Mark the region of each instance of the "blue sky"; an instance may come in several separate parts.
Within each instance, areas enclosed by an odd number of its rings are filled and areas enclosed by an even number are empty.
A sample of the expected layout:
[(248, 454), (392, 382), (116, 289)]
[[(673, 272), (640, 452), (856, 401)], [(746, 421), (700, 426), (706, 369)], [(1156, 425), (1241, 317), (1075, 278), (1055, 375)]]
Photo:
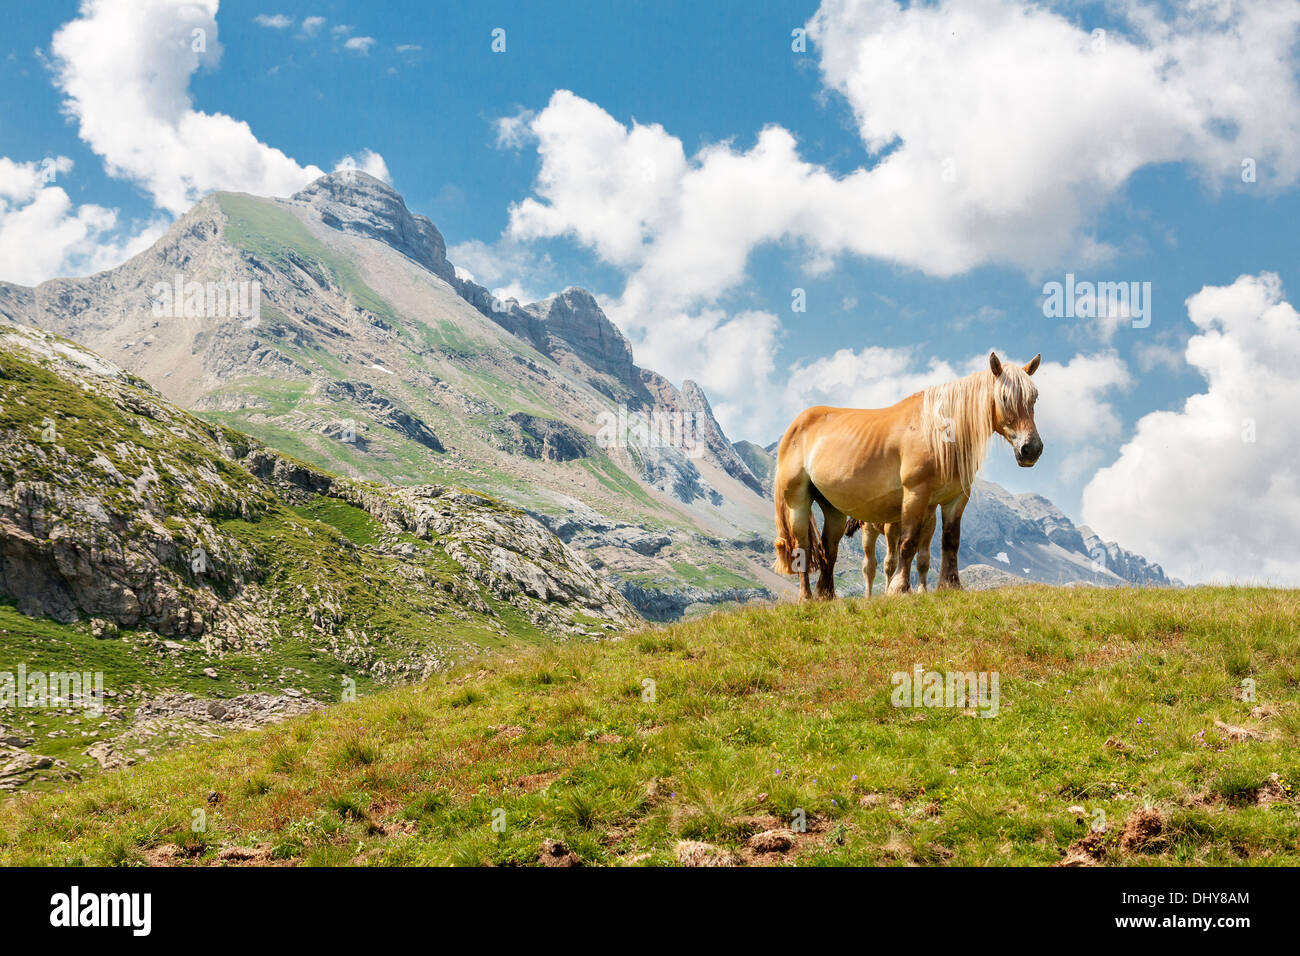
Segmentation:
[[(1248, 448), (1256, 475), (1277, 467), (1262, 446), (1288, 449), (1296, 414), (1277, 407), (1286, 387), (1207, 382), (1204, 352), (1258, 353), (1261, 317), (1191, 321), (1185, 299), (1250, 276), (1268, 308), (1300, 289), (1294, 224), (1299, 220), (1295, 2), (1259, 0), (1196, 18), (1159, 3), (1031, 5), (995, 0), (897, 6), (887, 0), (769, 3), (492, 3), (221, 2), (214, 19), (221, 54), (190, 65), (174, 50), (179, 21), (205, 22), (217, 0), (97, 5), (57, 2), (10, 7), (0, 48), (0, 156), (16, 167), (65, 156), (55, 182), (81, 231), (36, 265), (31, 240), (4, 242), (6, 206), (0, 206), (0, 277), (32, 281), (109, 264), (158, 233), (187, 200), (211, 187), (273, 192), (308, 169), (374, 153), (412, 209), (429, 215), (447, 238), (452, 259), (490, 287), (529, 298), (578, 284), (594, 290), (633, 341), (640, 364), (704, 384), (732, 437), (771, 442), (803, 403), (884, 404), (945, 373), (965, 373), (991, 347), (1022, 361), (1043, 353), (1041, 424), (1048, 454), (1035, 470), (1016, 469), (1006, 448), (995, 448), (985, 475), (1018, 491), (1036, 491), (1187, 576), (1251, 577), (1176, 530), (1187, 511), (1239, 493), (1240, 474), (1190, 499), (1177, 471), (1150, 466), (1171, 442), (1193, 462), (1242, 452), (1220, 442), (1226, 421), (1281, 419)], [(1150, 327), (1044, 316), (1041, 289), (1071, 271), (1081, 279), (1151, 283)], [(177, 139), (148, 155), (153, 110), (93, 90), (148, 86), (141, 102), (247, 122), (251, 137)], [(1150, 484), (1158, 519), (1133, 512), (1126, 480)], [(958, 157), (949, 195), (923, 171), (950, 153)], [(249, 163), (221, 157), (283, 152), (278, 173), (249, 172)], [(1209, 388), (1218, 419), (1191, 418), (1183, 403)], [(37, 195), (10, 185), (7, 215)], [(791, 30), (810, 25), (805, 52), (793, 52)], [(60, 45), (54, 35), (78, 17), (88, 23)], [(1243, 157), (1258, 162), (1257, 182), (1241, 181)], [(506, 30), (506, 52), (492, 52), (493, 29)], [(1264, 574), (1290, 581), (1290, 558)], [(804, 289), (806, 312), (792, 312), (793, 290)], [(1290, 339), (1266, 347), (1290, 362)], [(898, 185), (881, 185), (887, 166), (900, 173)], [(583, 171), (593, 155), (614, 170)]]

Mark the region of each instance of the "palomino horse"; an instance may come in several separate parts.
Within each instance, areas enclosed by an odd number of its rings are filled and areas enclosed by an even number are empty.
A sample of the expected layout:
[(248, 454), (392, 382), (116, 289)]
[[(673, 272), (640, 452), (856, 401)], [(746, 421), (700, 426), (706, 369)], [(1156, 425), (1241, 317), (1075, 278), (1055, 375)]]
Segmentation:
[[(846, 522), (843, 538), (851, 538), (862, 526), (864, 557), (862, 568), (866, 597), (872, 597), (877, 566), (876, 544), (879, 537), (883, 534), (886, 540), (886, 556), (883, 568), (886, 582), (892, 577), (898, 564), (901, 528), (899, 523), (878, 524), (869, 522), (864, 526), (855, 518), (849, 517)], [(931, 544), (936, 525), (935, 512), (932, 507), (923, 523), (916, 553), (918, 588), (922, 593), (928, 591), (928, 575), (931, 557)]]
[[(804, 410), (787, 429), (779, 445), (774, 487), (777, 536), (775, 569), (780, 573), (800, 575), (800, 600), (812, 598), (808, 575), (814, 567), (819, 571), (817, 597), (834, 598), (833, 569), (848, 517), (875, 524), (899, 523), (899, 561), (893, 569), (887, 593), (909, 592), (911, 563), (917, 553), (927, 516), (938, 506), (944, 516), (939, 589), (960, 587), (957, 565), (961, 516), (992, 436), (1000, 433), (1010, 444), (1021, 467), (1033, 466), (1044, 449), (1032, 416), (1038, 391), (1029, 378), (1041, 363), (1038, 354), (1024, 368), (1004, 364), (991, 351), (988, 368), (945, 384), (931, 386), (885, 409), (855, 409), (818, 406)], [(825, 518), (821, 535), (812, 520), (812, 503), (819, 503)]]

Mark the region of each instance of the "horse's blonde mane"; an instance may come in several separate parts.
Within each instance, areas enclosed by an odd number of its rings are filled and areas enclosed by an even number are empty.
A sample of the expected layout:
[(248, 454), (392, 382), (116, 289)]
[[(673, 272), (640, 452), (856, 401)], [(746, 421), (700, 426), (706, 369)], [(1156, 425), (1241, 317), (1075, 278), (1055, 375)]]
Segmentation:
[(921, 428), (941, 480), (958, 480), (968, 492), (987, 454), (989, 441), (994, 433), (993, 402), (997, 402), (1005, 418), (1013, 419), (1032, 402), (1036, 391), (1026, 371), (1011, 363), (1003, 363), (1001, 376), (996, 377), (986, 368), (960, 379), (926, 388), (922, 394)]

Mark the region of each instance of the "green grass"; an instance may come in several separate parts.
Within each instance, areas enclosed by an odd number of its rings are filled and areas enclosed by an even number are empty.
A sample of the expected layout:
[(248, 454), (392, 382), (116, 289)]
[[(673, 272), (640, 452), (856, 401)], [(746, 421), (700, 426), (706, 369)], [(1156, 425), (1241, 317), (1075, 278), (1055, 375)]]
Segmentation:
[(348, 291), (357, 305), (382, 317), (400, 332), (403, 325), (387, 301), (362, 280), (354, 264), (344, 257), (334, 253), (312, 235), (293, 213), (268, 200), (239, 193), (219, 192), (215, 197), (227, 220), (223, 235), (231, 244), (280, 266), (289, 265), (291, 252), (316, 262), (329, 271), (340, 286)]
[[(222, 845), (261, 845), (278, 859), (313, 864), (531, 864), (545, 839), (558, 839), (590, 864), (671, 863), (678, 840), (701, 840), (738, 851), (755, 831), (806, 817), (809, 831), (781, 861), (805, 864), (1048, 865), (1088, 830), (1068, 807), (1104, 812), (1109, 826), (1105, 864), (1300, 864), (1300, 816), (1294, 796), (1257, 806), (1255, 792), (1274, 773), (1290, 788), (1300, 781), (1300, 595), (1263, 589), (1101, 590), (1033, 588), (752, 608), (642, 631), (608, 643), (536, 647), (474, 662), (416, 687), (383, 692), (254, 734), (242, 734), (95, 779), (66, 793), (19, 797), (0, 808), (0, 863), (137, 863), (158, 846), (189, 841), (191, 814), (213, 789), (222, 795), (190, 862), (211, 861)], [(927, 669), (998, 672), (1000, 713), (982, 720), (957, 709), (893, 707), (891, 674)], [(1144, 852), (1120, 849), (1116, 836), (1132, 812), (1150, 806), (1166, 821), (1159, 842)], [(1258, 730), (1266, 738), (1233, 741), (1215, 722)], [(1255, 704), (1233, 694), (1246, 676), (1257, 682)]]

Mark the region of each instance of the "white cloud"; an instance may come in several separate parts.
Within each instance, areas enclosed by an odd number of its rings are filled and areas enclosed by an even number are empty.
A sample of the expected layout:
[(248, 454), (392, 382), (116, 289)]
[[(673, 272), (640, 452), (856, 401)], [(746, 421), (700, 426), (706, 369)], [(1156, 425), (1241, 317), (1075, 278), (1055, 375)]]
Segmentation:
[(57, 85), (65, 95), (65, 109), (78, 125), (80, 136), (104, 161), (108, 173), (140, 183), (160, 207), (175, 215), (185, 212), (200, 196), (214, 189), (236, 189), (263, 195), (286, 196), (323, 174), (317, 166), (301, 166), (284, 153), (257, 140), (247, 124), (224, 114), (205, 113), (194, 109), (188, 90), (189, 78), (200, 67), (215, 67), (220, 57), (216, 22), (217, 0), (99, 0), (83, 3), (80, 17), (61, 27), (53, 41)]
[[(1290, 56), (1300, 30), (1300, 5), (1273, 0), (1200, 5), (1162, 18), (1147, 7), (1114, 8), (1132, 22), (1100, 43), (1080, 25), (1046, 7), (1001, 0), (959, 0), (904, 7), (890, 0), (826, 0), (809, 23), (825, 85), (847, 101), (871, 162), (844, 176), (803, 159), (793, 134), (778, 126), (767, 126), (748, 147), (729, 142), (710, 144), (688, 157), (681, 141), (657, 124), (623, 123), (570, 91), (558, 89), (540, 113), (497, 121), (498, 144), (513, 148), (533, 138), (542, 164), (531, 196), (513, 206), (506, 235), (519, 243), (567, 235), (626, 273), (625, 287), (608, 309), (646, 363), (699, 353), (718, 325), (717, 302), (744, 281), (751, 252), (765, 243), (793, 242), (807, 270), (824, 271), (845, 254), (871, 257), (946, 277), (986, 264), (1010, 265), (1032, 274), (1050, 267), (1094, 265), (1112, 252), (1090, 232), (1102, 211), (1141, 167), (1182, 162), (1217, 189), (1238, 184), (1241, 158), (1254, 157), (1261, 179), (1251, 189), (1290, 185), (1300, 177), (1300, 93)], [(1097, 335), (1109, 342), (1121, 319), (1098, 322)], [(687, 376), (684, 366), (656, 365), (675, 380)], [(723, 394), (716, 403), (742, 405), (744, 396)], [(776, 348), (776, 330), (761, 339)]]
[[(550, 284), (554, 281), (553, 265), (548, 257), (539, 254), (531, 247), (506, 239), (490, 244), (475, 239), (449, 247), (447, 254), (459, 273), (480, 284), (501, 286), (521, 282), (526, 278), (531, 286), (538, 283)], [(537, 301), (535, 299), (519, 298), (521, 302)]]
[(534, 111), (522, 109), (513, 115), (500, 117), (494, 124), (496, 132), (496, 146), (500, 149), (519, 149), (533, 138), (531, 123), (536, 115)]
[(281, 14), (259, 14), (254, 17), (254, 22), (261, 26), (273, 29), (286, 29), (293, 25), (293, 19), (287, 15)]
[(335, 171), (354, 169), (359, 170), (377, 178), (390, 185), (392, 184), (392, 179), (385, 161), (381, 155), (369, 149), (364, 149), (357, 157), (346, 155), (342, 157), (335, 167)]
[(1034, 419), (1046, 445), (1059, 441), (1076, 444), (1116, 438), (1122, 433), (1122, 421), (1112, 402), (1116, 393), (1132, 387), (1133, 380), (1128, 368), (1115, 352), (1105, 352), (1092, 355), (1076, 355), (1065, 364), (1044, 360), (1033, 378), (1040, 391)]
[(70, 172), (74, 164), (66, 157), (54, 157), (38, 162), (18, 163), (0, 156), (0, 279), (30, 286), (57, 275), (83, 274), (114, 266), (154, 242), (166, 226), (157, 220), (121, 235), (116, 211), (92, 204), (76, 206), (56, 180)]
[[(530, 125), (543, 162), (534, 197), (514, 207), (510, 229), (519, 238), (570, 234), (608, 260), (660, 279), (671, 277), (683, 294), (706, 296), (739, 280), (753, 246), (789, 237), (806, 242), (816, 263), (846, 252), (905, 264), (936, 275), (953, 275), (987, 263), (1004, 263), (1032, 271), (1067, 261), (1092, 261), (1107, 252), (1087, 231), (1091, 222), (1134, 172), (1147, 165), (1182, 161), (1220, 184), (1237, 178), (1241, 156), (1254, 156), (1274, 184), (1292, 184), (1300, 173), (1300, 92), (1288, 58), (1300, 26), (1300, 5), (1260, 2), (1200, 11), (1168, 22), (1142, 19), (1143, 37), (1110, 36), (1098, 51), (1091, 35), (1051, 10), (999, 0), (962, 0), (903, 9), (890, 0), (827, 0), (809, 23), (826, 85), (846, 97), (864, 144), (879, 161), (841, 178), (801, 158), (793, 135), (778, 126), (764, 128), (749, 151), (715, 143), (687, 161), (680, 141), (656, 125), (623, 126), (597, 106), (561, 89)], [(1269, 88), (1270, 98), (1247, 93)]]
[(797, 363), (791, 367), (778, 417), (784, 421), (776, 428), (783, 428), (801, 409), (820, 404), (847, 407), (870, 408), (887, 407), (930, 385), (956, 378), (965, 373), (942, 359), (933, 357), (918, 362), (915, 349), (868, 346), (858, 351), (846, 348), (807, 364)]
[(1155, 412), (1142, 417), (1114, 463), (1098, 472), (1083, 491), (1083, 517), (1102, 537), (1119, 539), (1186, 580), (1254, 581), (1300, 586), (1300, 419), (1294, 412), (1300, 405), (1300, 314), (1284, 299), (1280, 279), (1272, 273), (1239, 277), (1230, 287), (1207, 286), (1187, 300), (1189, 318), (1199, 331), (1186, 343), (1185, 361), (1207, 379), (1207, 391), (1191, 396), (1180, 410)]
[(376, 41), (373, 37), (367, 36), (350, 37), (344, 44), (345, 49), (351, 52), (357, 53), (361, 55), (368, 55), (370, 49)]

